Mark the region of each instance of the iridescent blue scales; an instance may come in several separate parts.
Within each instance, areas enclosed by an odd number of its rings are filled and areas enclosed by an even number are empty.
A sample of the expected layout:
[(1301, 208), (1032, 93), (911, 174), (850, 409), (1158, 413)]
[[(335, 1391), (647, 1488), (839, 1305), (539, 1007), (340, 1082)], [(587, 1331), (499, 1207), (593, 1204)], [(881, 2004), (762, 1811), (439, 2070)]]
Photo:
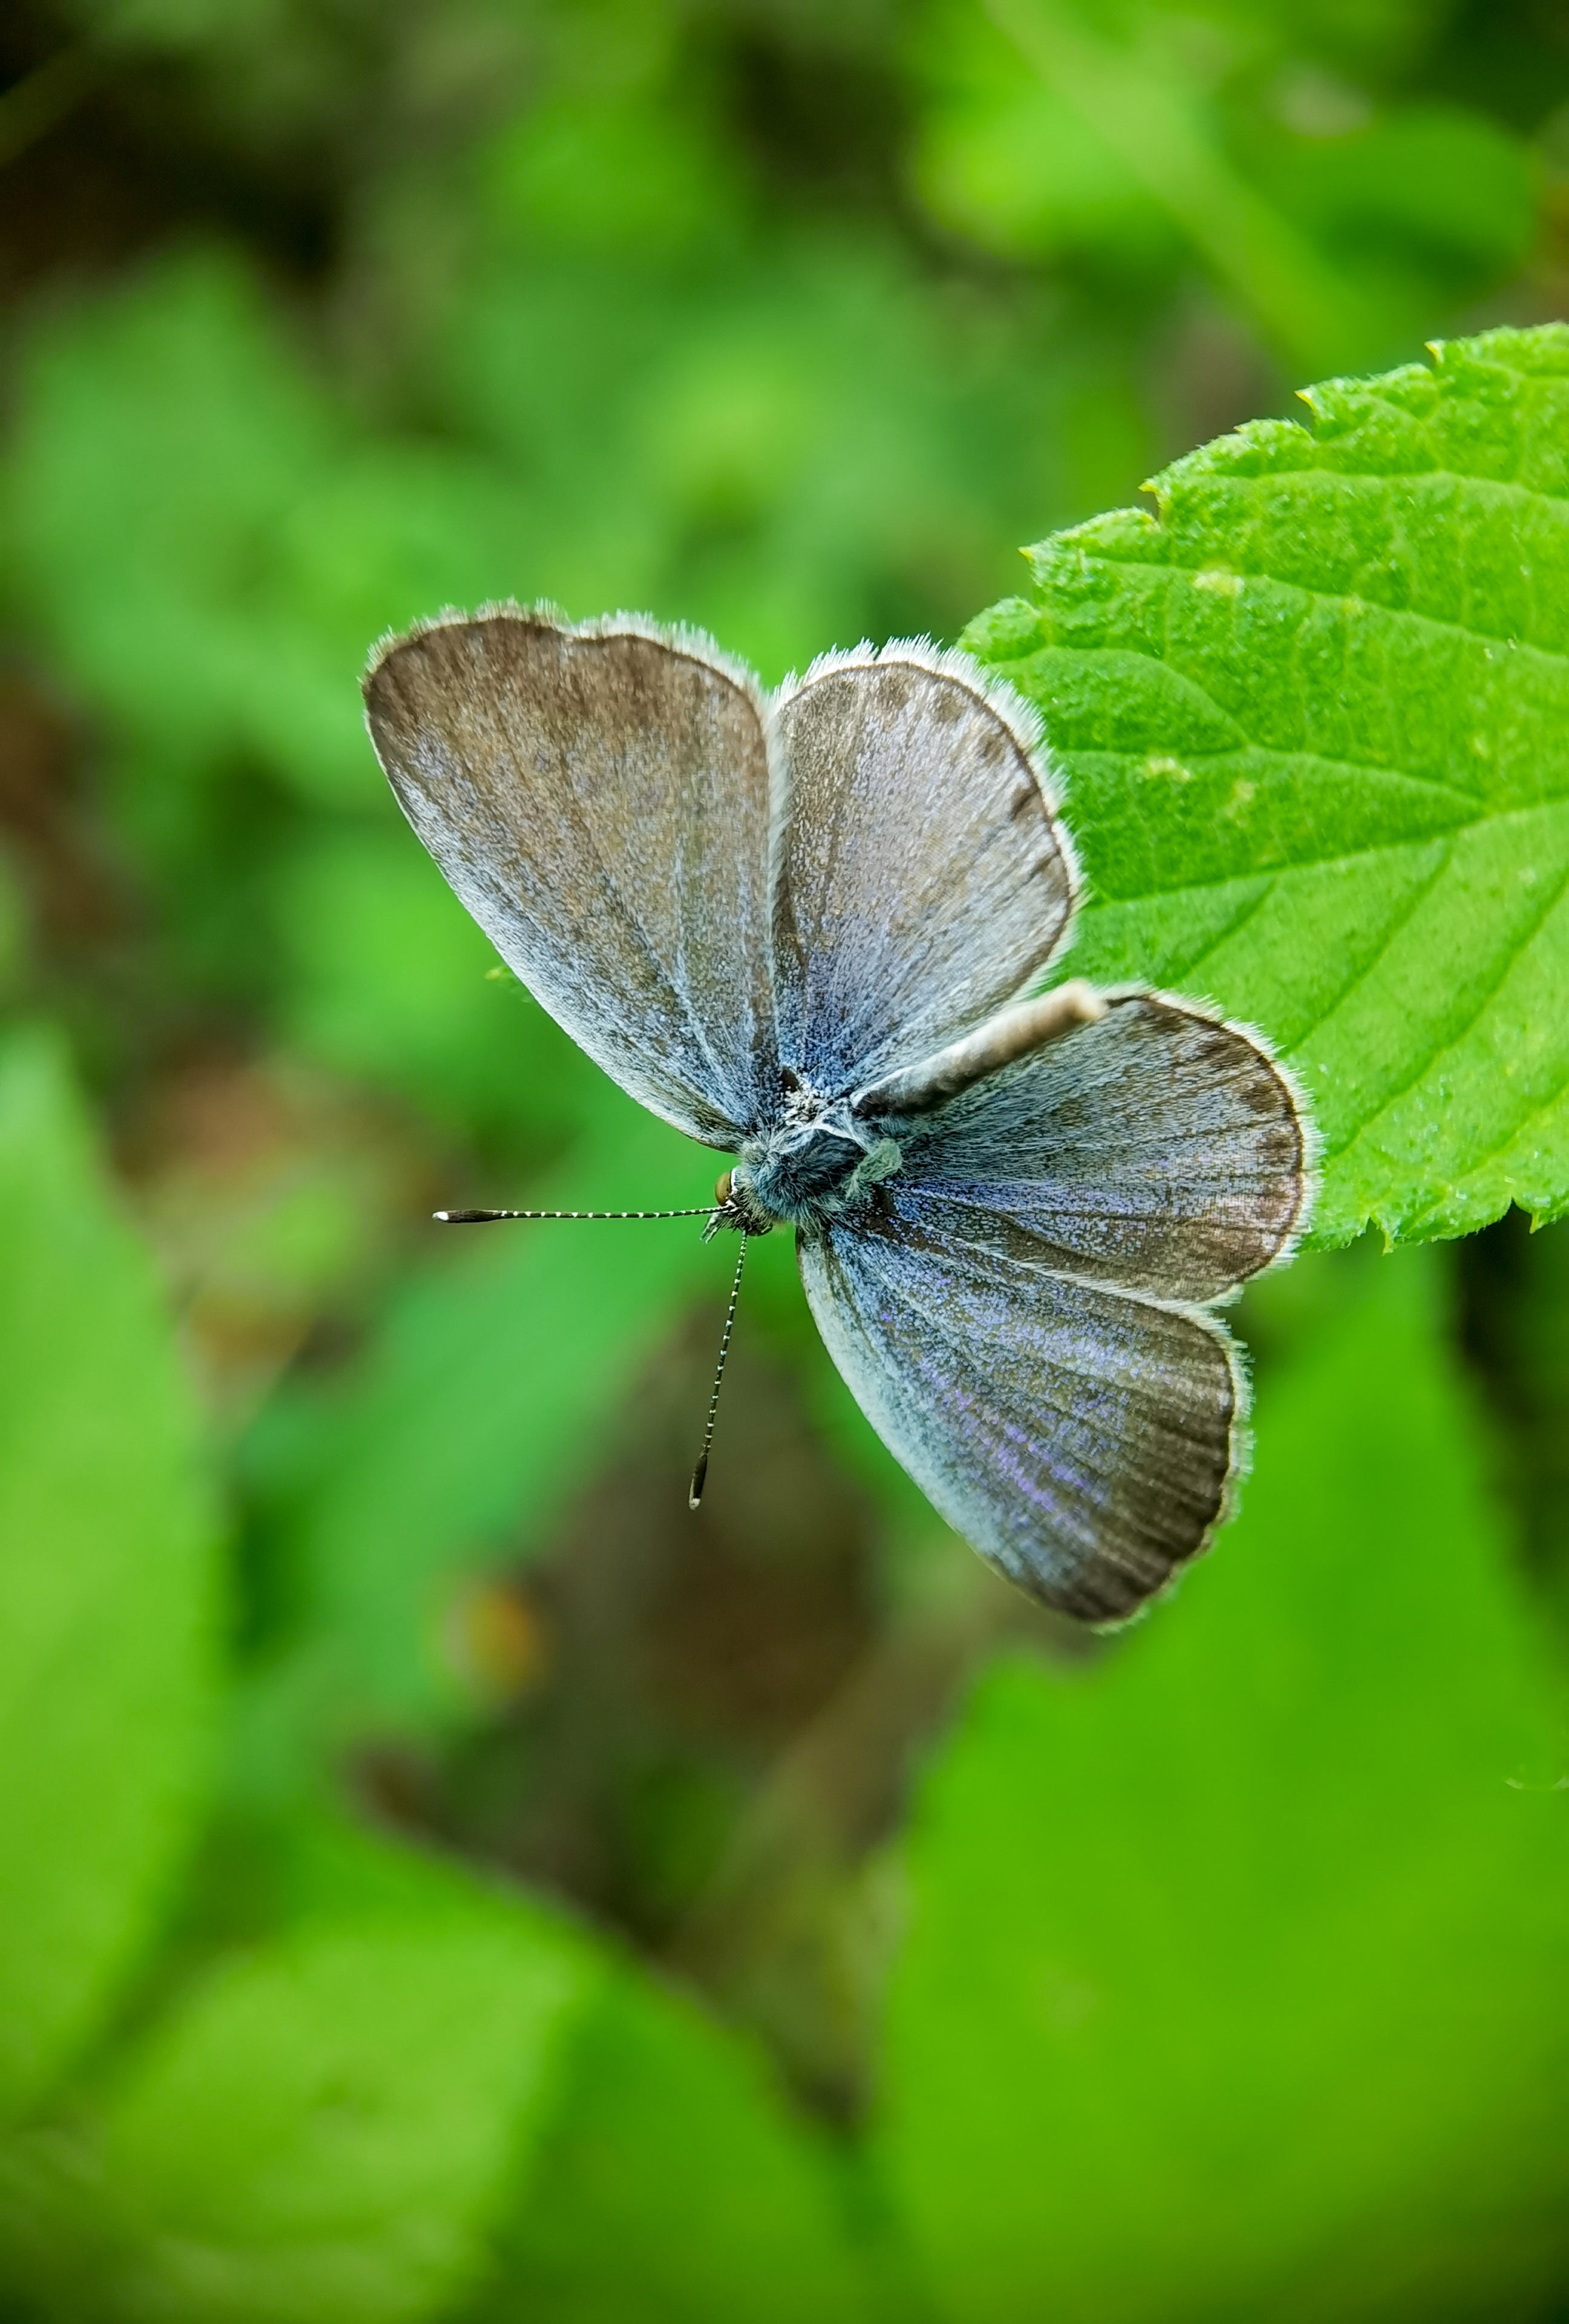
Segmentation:
[(1065, 984), (1027, 1001), (1066, 944), (1079, 881), (1031, 708), (964, 657), (907, 642), (826, 657), (771, 696), (706, 639), (621, 616), (574, 630), (549, 612), (503, 608), (431, 623), (383, 650), (365, 684), (375, 750), (417, 834), (503, 957), (573, 1038), (636, 1098), (736, 1163), (721, 1179), (709, 1229), (794, 1227), (808, 1298), (827, 1346), (869, 1418), (944, 1517), (1012, 1580), (1054, 1606), (1094, 1621), (1125, 1618), (1204, 1545), (1225, 1514), (1243, 1455), (1245, 1388), (1234, 1345), (1212, 1305), (1295, 1247), (1311, 1193), (1311, 1136), (1296, 1087), (1257, 1035), (1172, 996)]

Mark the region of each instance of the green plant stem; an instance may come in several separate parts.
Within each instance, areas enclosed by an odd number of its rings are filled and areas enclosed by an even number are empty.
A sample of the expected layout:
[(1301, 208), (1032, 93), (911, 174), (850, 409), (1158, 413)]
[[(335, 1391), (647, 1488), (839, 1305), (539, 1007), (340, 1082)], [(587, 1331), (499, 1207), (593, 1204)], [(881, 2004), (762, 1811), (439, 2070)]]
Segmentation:
[(1175, 222), (1218, 276), (1236, 294), (1284, 363), (1317, 372), (1366, 354), (1379, 344), (1377, 323), (1361, 297), (1235, 169), (1204, 130), (1177, 87), (1146, 60), (1096, 36), (1048, 0), (985, 0), (990, 17), (1044, 82), (1075, 109)]

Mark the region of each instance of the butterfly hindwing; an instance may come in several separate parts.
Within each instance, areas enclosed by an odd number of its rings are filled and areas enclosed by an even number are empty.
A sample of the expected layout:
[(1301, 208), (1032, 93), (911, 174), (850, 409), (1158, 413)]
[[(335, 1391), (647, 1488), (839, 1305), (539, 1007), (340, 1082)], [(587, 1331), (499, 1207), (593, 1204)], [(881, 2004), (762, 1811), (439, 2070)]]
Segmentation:
[(942, 1232), (989, 1248), (1026, 1251), (1039, 1264), (1165, 1298), (1203, 1302), (1219, 1297), (1288, 1250), (1302, 1223), (1313, 1181), (1305, 1126), (1292, 1083), (1255, 1037), (1190, 1003), (1152, 992), (1111, 992), (1106, 1018), (1072, 1031), (902, 1130), (900, 1210), (912, 1222), (940, 1219)]
[(827, 1347), (868, 1418), (944, 1518), (1011, 1580), (1057, 1609), (1093, 1621), (1126, 1617), (1203, 1545), (1224, 1513), (1238, 1462), (1244, 1389), (1228, 1333), (1214, 1317), (1058, 1276), (1021, 1258), (978, 1250), (961, 1236), (903, 1222), (897, 1206), (873, 1227), (841, 1225), (800, 1244), (800, 1264), (809, 1304)]
[(522, 981), (577, 1042), (636, 1099), (706, 1143), (733, 1148), (778, 1093), (768, 930), (769, 750), (755, 683), (704, 640), (662, 636), (621, 617), (575, 631), (547, 614), (512, 611), (433, 623), (387, 648), (366, 679), (367, 718), (377, 753), (407, 816), (456, 892)]

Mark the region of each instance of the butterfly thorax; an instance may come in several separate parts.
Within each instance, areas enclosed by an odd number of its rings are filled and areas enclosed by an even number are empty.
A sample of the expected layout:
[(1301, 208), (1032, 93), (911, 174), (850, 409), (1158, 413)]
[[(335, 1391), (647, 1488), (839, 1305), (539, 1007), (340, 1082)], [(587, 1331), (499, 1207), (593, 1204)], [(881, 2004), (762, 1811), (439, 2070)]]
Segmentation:
[(736, 1166), (720, 1180), (718, 1222), (755, 1234), (782, 1222), (811, 1234), (872, 1200), (875, 1187), (900, 1167), (899, 1143), (853, 1115), (847, 1100), (819, 1100), (802, 1084), (789, 1088), (776, 1123), (743, 1143)]

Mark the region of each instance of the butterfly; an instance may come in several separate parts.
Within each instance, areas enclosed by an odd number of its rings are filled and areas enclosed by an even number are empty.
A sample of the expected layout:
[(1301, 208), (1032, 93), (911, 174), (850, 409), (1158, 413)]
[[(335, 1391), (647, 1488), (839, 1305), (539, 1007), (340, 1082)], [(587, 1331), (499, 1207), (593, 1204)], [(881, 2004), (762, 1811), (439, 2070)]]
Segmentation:
[(696, 1139), (736, 1157), (718, 1180), (706, 1231), (793, 1228), (806, 1296), (827, 1348), (872, 1425), (946, 1520), (1015, 1582), (1052, 1606), (1094, 1623), (1127, 1618), (1204, 1545), (1227, 1514), (1245, 1454), (1246, 1385), (1238, 1349), (1214, 1305), (1296, 1247), (1314, 1190), (1312, 1133), (1297, 1086), (1259, 1035), (1186, 1000), (1138, 987), (1037, 986), (1067, 945), (1082, 885), (1034, 707), (964, 654), (913, 641), (827, 654), (772, 694), (704, 635), (622, 614), (575, 627), (548, 609), (493, 608), (425, 623), (379, 649), (365, 684), (374, 747), (415, 833), (503, 959), (575, 1041), (631, 1095)]

